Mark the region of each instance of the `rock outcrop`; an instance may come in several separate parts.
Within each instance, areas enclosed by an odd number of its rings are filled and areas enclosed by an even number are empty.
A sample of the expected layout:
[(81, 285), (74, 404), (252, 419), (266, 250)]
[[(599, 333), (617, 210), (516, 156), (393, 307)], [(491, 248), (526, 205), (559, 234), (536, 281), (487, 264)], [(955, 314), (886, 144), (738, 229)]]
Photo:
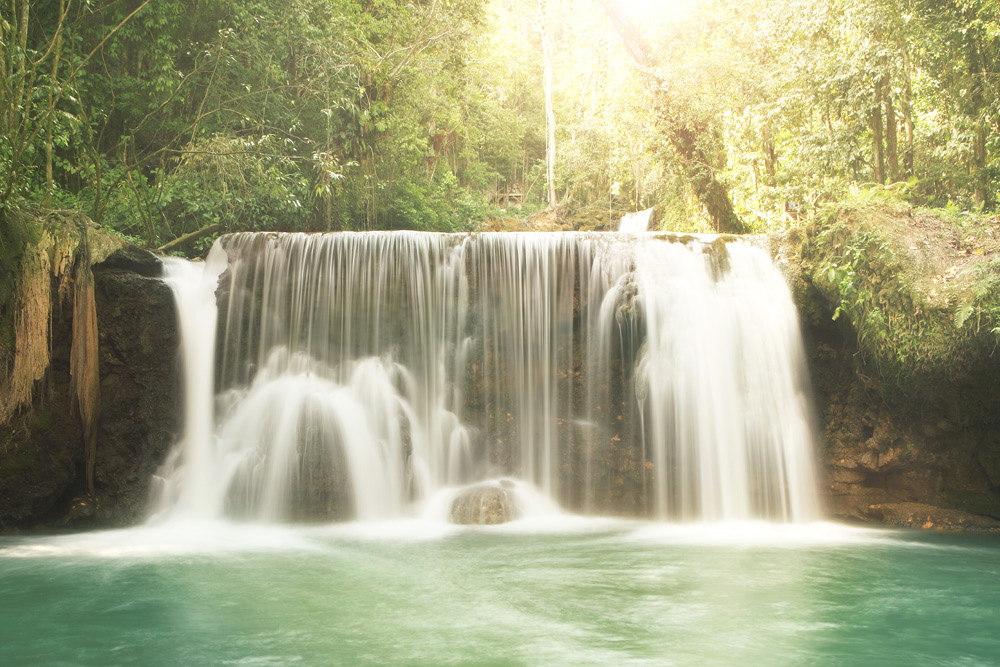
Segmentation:
[[(179, 343), (174, 302), (170, 288), (155, 276), (160, 272), (158, 259), (132, 248), (114, 255), (93, 269), (95, 274), (100, 360), (101, 405), (95, 467), (95, 498), (98, 503), (97, 518), (101, 524), (118, 525), (133, 523), (141, 519), (147, 505), (150, 483), (181, 428), (180, 382), (177, 358)], [(127, 255), (138, 255), (138, 261), (127, 261)]]
[(508, 522), (520, 517), (513, 491), (513, 483), (505, 480), (498, 483), (488, 483), (474, 486), (463, 491), (453, 500), (449, 517), (452, 523), (463, 525), (496, 525)]
[(14, 313), (9, 345), (0, 347), (0, 530), (43, 525), (115, 525), (136, 520), (145, 501), (146, 487), (176, 432), (176, 327), (170, 290), (153, 276), (160, 274), (160, 262), (154, 257), (99, 229), (81, 214), (54, 212), (38, 218), (11, 221), (24, 229), (16, 286), (2, 307)]
[(974, 526), (973, 516), (1000, 519), (1000, 366), (1000, 267), (1000, 241), (991, 227), (975, 231), (911, 209), (840, 210), (827, 219), (774, 238), (773, 253), (785, 264), (802, 319), (816, 396), (826, 497), (831, 514), (893, 525)]

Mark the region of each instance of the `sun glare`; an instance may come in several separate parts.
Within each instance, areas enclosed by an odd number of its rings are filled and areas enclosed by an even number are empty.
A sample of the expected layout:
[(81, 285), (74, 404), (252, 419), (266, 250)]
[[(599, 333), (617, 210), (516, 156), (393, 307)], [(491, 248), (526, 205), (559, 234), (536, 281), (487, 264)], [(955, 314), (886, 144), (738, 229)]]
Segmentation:
[(617, 3), (631, 20), (640, 22), (655, 19), (673, 18), (683, 15), (696, 0), (616, 0)]

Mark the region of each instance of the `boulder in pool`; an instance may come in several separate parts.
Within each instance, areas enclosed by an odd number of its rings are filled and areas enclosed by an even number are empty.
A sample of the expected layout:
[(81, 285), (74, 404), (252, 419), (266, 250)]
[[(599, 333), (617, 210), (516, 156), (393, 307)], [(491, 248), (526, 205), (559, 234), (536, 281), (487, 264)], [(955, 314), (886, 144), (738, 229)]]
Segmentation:
[(450, 519), (452, 523), (463, 525), (497, 525), (516, 519), (519, 515), (511, 482), (502, 482), (477, 485), (464, 490), (452, 501)]

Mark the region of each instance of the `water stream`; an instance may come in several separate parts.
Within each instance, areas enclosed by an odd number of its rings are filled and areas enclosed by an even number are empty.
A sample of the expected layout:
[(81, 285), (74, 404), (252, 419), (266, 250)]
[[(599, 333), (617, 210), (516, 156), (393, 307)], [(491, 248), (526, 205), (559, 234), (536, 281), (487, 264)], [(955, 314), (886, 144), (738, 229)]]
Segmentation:
[[(808, 521), (818, 517), (808, 388), (796, 315), (787, 287), (766, 253), (747, 242), (708, 237), (560, 233), (453, 235), (406, 232), (318, 234), (240, 234), (221, 238), (199, 276), (191, 266), (167, 265), (180, 304), (186, 373), (187, 428), (163, 470), (158, 515), (273, 521), (400, 517), (441, 490), (505, 476), (524, 481), (567, 510), (675, 519)], [(211, 309), (218, 294), (218, 324)]]

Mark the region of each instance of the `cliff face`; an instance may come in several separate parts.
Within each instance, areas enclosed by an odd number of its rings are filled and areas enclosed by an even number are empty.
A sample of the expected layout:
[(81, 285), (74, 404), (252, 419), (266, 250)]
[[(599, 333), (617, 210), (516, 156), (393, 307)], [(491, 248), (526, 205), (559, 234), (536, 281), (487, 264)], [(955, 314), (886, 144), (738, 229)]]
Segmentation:
[(775, 238), (774, 253), (786, 265), (801, 316), (811, 363), (822, 442), (821, 456), (829, 508), (834, 515), (891, 524), (930, 527), (996, 527), (1000, 514), (1000, 375), (1000, 262), (1000, 245), (993, 229), (962, 226), (909, 209), (881, 209), (861, 211), (841, 210), (824, 220)]
[(140, 515), (153, 471), (165, 454), (175, 432), (177, 383), (175, 364), (177, 340), (170, 289), (153, 277), (161, 272), (158, 259), (98, 230), (83, 215), (54, 213), (43, 218), (16, 222), (29, 231), (19, 262), (21, 272), (5, 307), (13, 313), (3, 332), (9, 343), (0, 350), (0, 528), (8, 529), (38, 525), (109, 525), (132, 521)]

